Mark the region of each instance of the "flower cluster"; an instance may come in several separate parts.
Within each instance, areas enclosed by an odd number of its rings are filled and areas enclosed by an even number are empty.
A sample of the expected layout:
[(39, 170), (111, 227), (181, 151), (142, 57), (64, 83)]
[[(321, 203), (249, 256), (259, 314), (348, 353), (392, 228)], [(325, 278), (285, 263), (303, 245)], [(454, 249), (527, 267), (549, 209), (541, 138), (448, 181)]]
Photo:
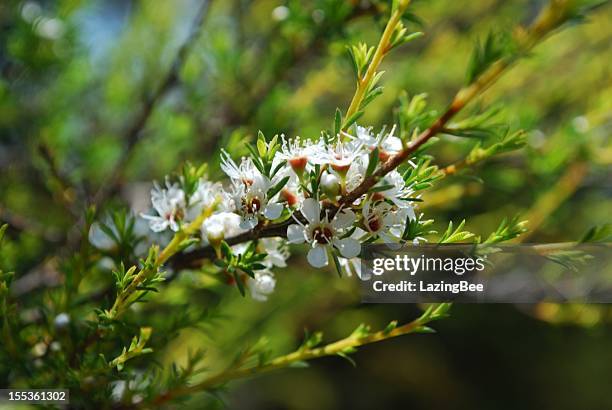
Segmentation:
[[(276, 281), (271, 269), (286, 266), (289, 244), (307, 244), (307, 261), (314, 267), (325, 267), (334, 259), (336, 266), (349, 274), (353, 272), (359, 273), (356, 262), (363, 243), (384, 242), (391, 246), (398, 245), (407, 240), (404, 234), (408, 222), (415, 219), (413, 190), (407, 172), (403, 174), (395, 170), (387, 173), (372, 189), (348, 205), (343, 198), (360, 185), (377, 166), (401, 150), (403, 146), (402, 140), (394, 135), (395, 128), (374, 134), (371, 129), (353, 125), (350, 132), (344, 132), (332, 139), (324, 135), (317, 140), (291, 139), (280, 136), (268, 141), (260, 134), (256, 146), (247, 145), (251, 154), (236, 161), (224, 150), (221, 154), (221, 168), (230, 180), (225, 184), (209, 182), (199, 175), (195, 181), (182, 174), (175, 183), (167, 181), (163, 187), (156, 184), (150, 193), (154, 215), (143, 215), (149, 222), (151, 230), (158, 232), (166, 230), (179, 231), (182, 225), (193, 222), (203, 210), (211, 208), (210, 216), (201, 224), (201, 240), (204, 245), (214, 248), (219, 259), (227, 261), (227, 271), (240, 271), (244, 276), (235, 278), (248, 287), (254, 299), (263, 300), (273, 291)], [(226, 240), (251, 231), (262, 232), (273, 226), (280, 237), (257, 239), (258, 235), (252, 235), (247, 242), (228, 246)]]

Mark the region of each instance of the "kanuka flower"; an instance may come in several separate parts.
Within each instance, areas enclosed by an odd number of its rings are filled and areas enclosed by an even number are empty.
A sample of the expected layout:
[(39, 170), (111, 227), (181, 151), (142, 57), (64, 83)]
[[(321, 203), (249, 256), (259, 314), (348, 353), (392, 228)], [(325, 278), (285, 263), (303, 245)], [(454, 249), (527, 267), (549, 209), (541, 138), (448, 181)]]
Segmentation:
[(252, 298), (258, 301), (266, 301), (271, 293), (272, 294), (275, 288), (276, 284), (276, 280), (272, 272), (268, 270), (262, 270), (256, 272), (253, 278), (249, 277), (247, 281), (247, 286), (249, 289)]
[(363, 219), (363, 224), (368, 233), (373, 236), (382, 239), (385, 243), (390, 245), (399, 243), (401, 239), (402, 227), (405, 222), (404, 212), (395, 206), (383, 201), (373, 201), (369, 199), (364, 202), (362, 211)]
[(226, 151), (222, 149), (221, 152), (221, 168), (228, 176), (233, 181), (240, 181), (246, 184), (250, 184), (256, 176), (260, 176), (260, 173), (255, 166), (252, 160), (247, 157), (243, 157), (239, 165), (237, 165)]
[(281, 160), (286, 160), (289, 165), (296, 175), (301, 178), (309, 162), (316, 158), (318, 153), (322, 151), (323, 147), (320, 142), (314, 143), (310, 140), (301, 140), (299, 136), (292, 139), (285, 139), (284, 135), (281, 136), (283, 143), (281, 149), (277, 154), (276, 157)]
[(395, 170), (394, 170), (385, 175), (380, 184), (386, 186), (390, 186), (388, 189), (374, 193), (371, 197), (375, 200), (389, 199), (400, 211), (404, 219), (408, 216), (411, 220), (416, 218), (413, 205), (407, 199), (413, 192), (411, 188), (407, 186), (401, 174)]
[(186, 211), (186, 203), (184, 191), (180, 189), (178, 184), (171, 184), (166, 180), (166, 188), (162, 188), (155, 182), (154, 187), (151, 191), (151, 202), (156, 215), (141, 214), (141, 216), (149, 221), (150, 228), (155, 232), (161, 232), (169, 228), (173, 231), (177, 232), (180, 228), (180, 224), (185, 217)]
[(250, 183), (233, 181), (233, 189), (231, 195), (235, 205), (236, 211), (241, 217), (240, 227), (244, 229), (252, 229), (259, 223), (259, 219), (262, 217), (272, 220), (279, 218), (284, 207), (282, 203), (271, 202), (267, 196), (268, 191), (272, 185), (268, 179), (262, 175), (257, 175), (252, 179)]
[(304, 225), (296, 219), (297, 223), (289, 226), (287, 232), (287, 236), (290, 243), (302, 243), (307, 242), (312, 247), (308, 253), (307, 258), (310, 264), (315, 267), (322, 267), (328, 265), (328, 251), (333, 251), (333, 248), (337, 249), (341, 255), (348, 258), (353, 257), (358, 255), (360, 251), (360, 244), (356, 239), (349, 237), (344, 238), (342, 237), (346, 230), (352, 226), (355, 221), (355, 214), (350, 210), (341, 210), (336, 213), (330, 221), (328, 212), (322, 219), (320, 203), (311, 197), (303, 201), (301, 212), (308, 223)]
[(390, 133), (386, 133), (384, 127), (377, 135), (373, 135), (371, 127), (367, 128), (361, 126), (357, 126), (356, 131), (356, 135), (354, 138), (351, 134), (347, 134), (348, 137), (360, 142), (370, 151), (372, 151), (378, 147), (379, 149), (379, 156), (380, 160), (385, 161), (391, 156), (402, 150), (403, 146), (401, 139), (394, 136), (395, 126), (391, 129)]
[(250, 158), (243, 158), (239, 166), (233, 161), (226, 152), (222, 159), (222, 163), (221, 167), (232, 180), (232, 190), (230, 195), (236, 211), (242, 217), (240, 227), (244, 229), (253, 229), (259, 222), (259, 217), (264, 217), (272, 220), (280, 217), (283, 209), (283, 204), (277, 203), (272, 201), (267, 197), (267, 193), (272, 185), (271, 181), (257, 170)]
[(321, 163), (328, 163), (332, 169), (342, 176), (346, 174), (354, 161), (364, 153), (364, 146), (362, 142), (357, 140), (350, 141), (339, 141), (335, 144), (328, 147), (326, 152), (323, 153), (316, 158)]
[(267, 267), (272, 268), (273, 266), (280, 267), (287, 267), (286, 261), (290, 255), (289, 252), (286, 241), (280, 238), (263, 238), (259, 240), (259, 244), (262, 246), (263, 250), (267, 255), (263, 262)]
[(202, 179), (201, 178), (195, 191), (188, 199), (188, 206), (186, 219), (192, 220), (202, 213), (202, 211), (211, 207), (215, 207), (216, 210), (221, 211), (233, 210), (230, 199), (228, 195), (223, 189), (221, 183), (215, 183)]

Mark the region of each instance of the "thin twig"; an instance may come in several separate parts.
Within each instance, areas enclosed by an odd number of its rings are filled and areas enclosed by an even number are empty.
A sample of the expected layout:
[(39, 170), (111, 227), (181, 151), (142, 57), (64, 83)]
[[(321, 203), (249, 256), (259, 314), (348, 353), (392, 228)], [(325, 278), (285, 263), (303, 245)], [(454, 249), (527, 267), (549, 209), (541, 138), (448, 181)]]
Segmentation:
[(264, 364), (248, 367), (238, 367), (234, 366), (193, 385), (169, 391), (155, 398), (152, 403), (159, 405), (169, 401), (195, 392), (208, 390), (221, 386), (230, 381), (264, 373), (289, 366), (294, 363), (301, 362), (327, 356), (341, 355), (353, 351), (357, 347), (386, 340), (400, 336), (418, 332), (429, 322), (442, 318), (446, 314), (436, 315), (439, 310), (448, 308), (448, 304), (441, 304), (429, 308), (424, 314), (417, 319), (404, 325), (387, 330), (387, 329), (361, 336), (354, 334), (330, 344), (316, 348), (301, 348), (291, 353), (276, 358)]

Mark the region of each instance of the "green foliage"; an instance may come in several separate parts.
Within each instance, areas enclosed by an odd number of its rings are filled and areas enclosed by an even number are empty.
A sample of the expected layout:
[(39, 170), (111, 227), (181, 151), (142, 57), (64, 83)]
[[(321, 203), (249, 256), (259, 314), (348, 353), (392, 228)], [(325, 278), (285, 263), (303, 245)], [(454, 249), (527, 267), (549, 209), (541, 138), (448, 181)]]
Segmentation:
[(357, 79), (361, 79), (365, 73), (370, 62), (374, 54), (375, 48), (376, 47), (370, 46), (362, 42), (357, 43), (359, 44), (348, 46), (349, 53)]
[(233, 276), (236, 285), (242, 296), (245, 296), (244, 278), (242, 275), (243, 273), (254, 278), (256, 271), (265, 269), (266, 267), (262, 262), (268, 254), (257, 251), (257, 241), (251, 241), (243, 253), (235, 254), (230, 246), (223, 240), (220, 247), (221, 257), (215, 261), (215, 265), (222, 269), (229, 274)]
[[(398, 47), (423, 35), (408, 29), (419, 18), (405, 10), (384, 51), (399, 58), (384, 61), (386, 91), (381, 98), (383, 72), (378, 66), (363, 87), (363, 97), (351, 115), (342, 114), (354, 84), (341, 58), (347, 42), (357, 82), (363, 80), (377, 49), (358, 40), (380, 35), (380, 22), (405, 1), (344, 2), (321, 0), (310, 2), (291, 1), (273, 15), (270, 3), (216, 3), (189, 47), (177, 49), (184, 38), (175, 30), (197, 11), (171, 2), (142, 2), (128, 10), (114, 1), (103, 19), (91, 2), (45, 2), (35, 19), (24, 10), (32, 2), (9, 2), (0, 6), (1, 46), (0, 101), (0, 220), (10, 222), (0, 227), (0, 385), (14, 387), (45, 388), (58, 385), (71, 389), (74, 407), (159, 407), (154, 401), (226, 371), (243, 370), (249, 376), (273, 361), (270, 351), (290, 351), (302, 326), (325, 326), (326, 336), (346, 329), (346, 318), (387, 323), (390, 310), (339, 310), (353, 302), (344, 286), (329, 285), (337, 279), (322, 272), (307, 272), (299, 262), (281, 270), (285, 284), (267, 305), (240, 298), (228, 281), (245, 295), (245, 280), (263, 268), (255, 240), (240, 254), (224, 242), (215, 265), (196, 263), (184, 269), (157, 260), (164, 251), (154, 246), (171, 240), (164, 235), (144, 235), (129, 207), (142, 211), (143, 181), (157, 179), (184, 163), (174, 177), (190, 199), (201, 176), (219, 177), (218, 148), (223, 148), (235, 158), (251, 154), (258, 169), (272, 179), (281, 167), (271, 162), (281, 143), (276, 132), (317, 138), (336, 108), (331, 133), (322, 134), (327, 145), (359, 120), (379, 127), (390, 120), (389, 112), (400, 94), (395, 116), (404, 148), (433, 123), (463, 75), (466, 38), (506, 20), (517, 21), (524, 17), (524, 3), (505, 4), (498, 17), (484, 3), (468, 8), (458, 2), (416, 4), (451, 50), (431, 37), (404, 51)], [(608, 176), (607, 142), (609, 89), (606, 74), (609, 63), (600, 48), (610, 37), (606, 15), (595, 10), (596, 25), (582, 27), (533, 50), (541, 56), (505, 75), (503, 87), (486, 95), (485, 109), (451, 123), (444, 132), (480, 140), (449, 138), (439, 145), (434, 137), (410, 155), (413, 163), (399, 169), (415, 194), (404, 198), (417, 204), (417, 219), (408, 219), (401, 239), (416, 242), (434, 238), (433, 221), (478, 217), (478, 229), (493, 231), (483, 243), (500, 243), (520, 236), (525, 224), (515, 218), (497, 224), (501, 216), (528, 209), (534, 198), (554, 186), (566, 168), (576, 160), (590, 164), (589, 182), (561, 205), (535, 239), (573, 240), (584, 226), (598, 225), (583, 237), (582, 242), (610, 241), (609, 200), (597, 189)], [(466, 78), (472, 83), (497, 61), (512, 61), (524, 39), (518, 35), (490, 34), (474, 50)], [(478, 170), (484, 184), (475, 195), (472, 182), (442, 176), (438, 165), (452, 163), (465, 154), (466, 167), (492, 159)], [(581, 21), (592, 2), (571, 2), (570, 7), (555, 14), (554, 26)], [(417, 333), (433, 332), (426, 322), (447, 317), (449, 304), (428, 307), (414, 328)], [(449, 223), (440, 243), (470, 241), (474, 235)], [(312, 196), (319, 191), (320, 165), (299, 180)], [(299, 352), (324, 347), (322, 331), (306, 335)], [(585, 255), (568, 252), (551, 256), (563, 265), (578, 267)], [(194, 235), (184, 235), (172, 246), (175, 253), (201, 245)], [(362, 324), (350, 336), (352, 342), (380, 335)], [(378, 147), (371, 154), (366, 177), (381, 169)], [(380, 332), (381, 337), (392, 337), (403, 327), (393, 320)], [(88, 236), (98, 230), (112, 245), (98, 247)], [(463, 189), (458, 201), (443, 193), (450, 183)], [(357, 344), (332, 353), (352, 361)], [(51, 19), (62, 28), (62, 36), (43, 31)], [(442, 207), (430, 206), (427, 194), (443, 194)], [(266, 194), (277, 195), (287, 184), (282, 177)], [(500, 100), (503, 114), (486, 108), (491, 100)], [(303, 368), (307, 357), (279, 364)], [(108, 201), (97, 202), (99, 189), (109, 187)], [(218, 396), (224, 383), (201, 389)], [(119, 383), (127, 387), (117, 398), (110, 393)], [(500, 156), (526, 146), (526, 155)], [(157, 99), (151, 98), (168, 77), (167, 86)], [(180, 405), (203, 407), (205, 398)], [(390, 188), (383, 178), (372, 192)], [(107, 30), (117, 22), (120, 15), (121, 30)], [(538, 132), (507, 131), (522, 128)]]
[(512, 240), (527, 231), (527, 221), (521, 221), (518, 215), (510, 219), (503, 218), (503, 220), (497, 229), (489, 235), (489, 237), (482, 243), (487, 244), (495, 244)]
[(399, 125), (400, 135), (402, 139), (413, 138), (421, 131), (427, 128), (437, 116), (437, 112), (427, 108), (426, 94), (419, 94), (409, 98), (407, 93), (403, 92), (399, 98), (399, 106), (396, 111), (396, 114)]
[(439, 243), (442, 244), (448, 244), (453, 243), (462, 242), (475, 236), (472, 232), (465, 231), (462, 230), (465, 224), (465, 219), (453, 230), (453, 223), (454, 222), (450, 221), (447, 228), (440, 238)]
[(467, 71), (467, 83), (469, 84), (473, 82), (495, 62), (510, 57), (515, 50), (515, 46), (510, 35), (504, 32), (490, 32), (486, 37), (484, 41), (478, 41), (474, 47)]
[(138, 337), (134, 336), (128, 348), (124, 347), (121, 354), (109, 363), (110, 368), (115, 368), (119, 371), (123, 370), (125, 363), (129, 360), (142, 355), (153, 352), (153, 349), (144, 347), (151, 336), (152, 329), (148, 327), (140, 328), (140, 333)]
[(610, 242), (612, 239), (612, 224), (604, 224), (604, 225), (592, 227), (580, 240), (581, 243), (593, 243)]

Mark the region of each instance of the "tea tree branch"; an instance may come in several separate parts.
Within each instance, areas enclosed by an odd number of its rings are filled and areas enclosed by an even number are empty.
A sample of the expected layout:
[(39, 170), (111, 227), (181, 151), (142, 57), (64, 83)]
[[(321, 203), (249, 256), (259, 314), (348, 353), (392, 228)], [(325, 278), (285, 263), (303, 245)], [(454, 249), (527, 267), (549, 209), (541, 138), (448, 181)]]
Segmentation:
[(409, 159), (411, 155), (433, 137), (444, 130), (448, 122), (471, 101), (490, 87), (502, 74), (508, 68), (519, 58), (525, 55), (550, 32), (558, 27), (568, 18), (566, 1), (551, 1), (541, 12), (531, 27), (516, 36), (517, 47), (516, 51), (489, 63), (489, 67), (472, 81), (469, 85), (459, 90), (447, 110), (428, 128), (407, 144), (405, 148), (387, 161), (374, 173), (363, 181), (359, 186), (340, 201), (340, 206), (347, 206), (366, 193), (387, 174)]
[(104, 312), (103, 317), (108, 320), (116, 320), (133, 301), (137, 300), (139, 295), (147, 289), (141, 290), (143, 284), (157, 275), (160, 268), (172, 256), (189, 244), (188, 242), (190, 238), (194, 233), (198, 232), (202, 224), (214, 211), (219, 201), (218, 199), (214, 204), (204, 209), (203, 212), (188, 225), (175, 234), (171, 241), (161, 252), (157, 253), (156, 248), (153, 248), (139, 273), (133, 276), (136, 266), (125, 272), (123, 277), (130, 281), (128, 285), (120, 291), (111, 309)]
[[(525, 55), (552, 31), (572, 17), (567, 2), (552, 0), (541, 12), (529, 29), (517, 29), (511, 50), (498, 50), (487, 42), (483, 49), (475, 53), (469, 75), (470, 83), (458, 91), (446, 111), (427, 128), (406, 142), (403, 149), (378, 166), (372, 174), (368, 176), (352, 191), (341, 197), (337, 204), (331, 204), (332, 212), (342, 208), (350, 208), (355, 201), (367, 193), (386, 175), (410, 159), (413, 154), (434, 136), (447, 131), (449, 121), (468, 104), (485, 91), (517, 60)], [(407, 2), (403, 2), (393, 12), (363, 79), (372, 78), (376, 68), (384, 56), (390, 42), (389, 31), (393, 32), (399, 23), (401, 15), (407, 6)], [(227, 244), (232, 245), (260, 238), (279, 236), (286, 237), (287, 228), (292, 222), (287, 221), (260, 226), (250, 231), (226, 240)], [(195, 260), (214, 256), (213, 250), (208, 246), (185, 255), (178, 255), (174, 262), (176, 267), (190, 266)], [(359, 86), (348, 111), (347, 117), (355, 111), (363, 96)], [(482, 152), (477, 153), (470, 161), (477, 162)]]
[(451, 305), (447, 303), (432, 305), (416, 320), (398, 327), (395, 322), (391, 322), (386, 329), (371, 333), (366, 326), (360, 326), (350, 335), (333, 343), (318, 347), (307, 347), (308, 343), (297, 350), (286, 355), (280, 356), (265, 363), (248, 367), (232, 366), (226, 370), (219, 373), (191, 386), (169, 391), (154, 399), (154, 404), (160, 404), (182, 396), (219, 387), (231, 381), (290, 366), (294, 364), (322, 357), (338, 355), (344, 357), (355, 352), (357, 347), (382, 341), (404, 335), (415, 333), (429, 333), (434, 331), (425, 325), (431, 322), (446, 317)]

